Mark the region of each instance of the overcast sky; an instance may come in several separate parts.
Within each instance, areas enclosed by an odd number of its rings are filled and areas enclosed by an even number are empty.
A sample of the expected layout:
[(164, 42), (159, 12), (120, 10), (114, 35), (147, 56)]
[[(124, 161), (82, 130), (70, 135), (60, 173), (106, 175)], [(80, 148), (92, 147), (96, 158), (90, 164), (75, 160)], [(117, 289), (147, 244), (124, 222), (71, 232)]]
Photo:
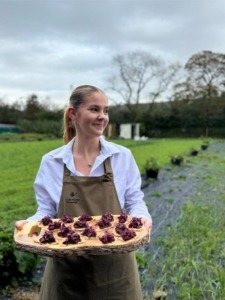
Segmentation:
[(0, 0), (0, 98), (10, 101), (25, 99), (34, 92), (42, 99), (48, 98), (61, 107), (66, 104), (72, 87), (83, 84), (93, 84), (104, 90), (107, 85), (106, 80), (112, 71), (112, 59), (114, 55), (136, 50), (148, 51), (154, 55), (158, 55), (167, 61), (185, 63), (194, 54), (204, 50), (225, 53), (225, 5), (223, 0), (93, 0), (37, 0)]

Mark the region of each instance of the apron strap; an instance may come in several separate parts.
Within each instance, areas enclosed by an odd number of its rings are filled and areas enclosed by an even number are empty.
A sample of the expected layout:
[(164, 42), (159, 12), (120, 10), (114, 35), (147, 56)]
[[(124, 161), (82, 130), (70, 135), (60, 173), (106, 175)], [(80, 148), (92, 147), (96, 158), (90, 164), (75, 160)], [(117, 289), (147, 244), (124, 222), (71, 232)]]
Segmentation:
[[(109, 177), (113, 179), (113, 174), (110, 161), (110, 157), (109, 157), (105, 159), (104, 164), (104, 168), (105, 174), (109, 176)], [(70, 176), (68, 177), (72, 176), (69, 174), (71, 173), (69, 169), (67, 167), (65, 163), (64, 165), (64, 176)]]
[(105, 173), (112, 178), (113, 178), (113, 174), (111, 165), (110, 161), (110, 157), (108, 157), (104, 162)]
[(65, 163), (64, 165), (64, 176), (70, 176), (70, 172)]

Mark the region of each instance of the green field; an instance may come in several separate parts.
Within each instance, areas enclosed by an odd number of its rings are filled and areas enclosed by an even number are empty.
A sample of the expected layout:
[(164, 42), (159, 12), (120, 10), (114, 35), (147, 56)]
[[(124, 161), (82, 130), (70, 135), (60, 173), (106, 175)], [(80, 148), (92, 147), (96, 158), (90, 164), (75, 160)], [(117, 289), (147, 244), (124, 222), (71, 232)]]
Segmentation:
[(33, 188), (33, 184), (40, 162), (42, 155), (56, 147), (62, 145), (62, 141), (34, 141), (32, 142), (19, 142), (11, 143), (13, 142), (0, 143), (0, 164), (1, 168), (0, 177), (0, 193), (1, 197), (0, 208), (0, 216), (2, 221), (6, 220), (12, 224), (17, 220), (25, 217), (31, 214), (35, 211), (35, 201)]
[(184, 156), (188, 155), (191, 149), (199, 149), (203, 141), (200, 139), (149, 139), (151, 140), (143, 141), (117, 140), (116, 142), (120, 144), (129, 148), (132, 152), (134, 156), (141, 173), (143, 171), (143, 167), (147, 159), (151, 157), (156, 158), (158, 162), (161, 167), (167, 164), (170, 160), (170, 156), (180, 155)]

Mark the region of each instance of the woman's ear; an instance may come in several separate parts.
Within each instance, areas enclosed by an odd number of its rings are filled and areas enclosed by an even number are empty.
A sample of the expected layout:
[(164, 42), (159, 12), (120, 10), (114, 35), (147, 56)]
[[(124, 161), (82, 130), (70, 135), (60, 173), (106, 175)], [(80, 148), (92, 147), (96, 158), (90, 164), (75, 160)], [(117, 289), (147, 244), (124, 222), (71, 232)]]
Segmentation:
[(73, 122), (76, 118), (76, 113), (75, 109), (71, 106), (69, 106), (68, 109), (68, 115), (69, 117)]

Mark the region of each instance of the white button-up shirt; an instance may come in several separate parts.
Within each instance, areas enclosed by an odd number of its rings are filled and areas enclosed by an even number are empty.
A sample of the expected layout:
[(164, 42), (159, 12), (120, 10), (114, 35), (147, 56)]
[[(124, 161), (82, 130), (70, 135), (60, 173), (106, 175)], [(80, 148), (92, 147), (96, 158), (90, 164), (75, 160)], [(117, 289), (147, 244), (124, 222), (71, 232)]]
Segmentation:
[[(144, 195), (141, 189), (141, 178), (140, 173), (132, 154), (129, 149), (119, 145), (110, 142), (101, 137), (100, 140), (101, 146), (101, 150), (99, 155), (96, 159), (89, 176), (102, 176), (104, 173), (104, 165), (103, 163), (106, 158), (110, 157), (111, 165), (113, 172), (115, 186), (121, 207), (121, 208), (126, 210), (127, 214), (138, 217), (144, 217), (152, 220), (146, 205), (143, 199)], [(83, 176), (75, 167), (72, 153), (72, 149), (75, 138), (68, 143), (44, 155), (41, 162), (34, 184), (36, 199), (38, 206), (37, 212), (33, 216), (28, 218), (27, 220), (39, 220), (48, 214), (52, 218), (56, 217), (62, 190), (64, 169), (64, 163), (71, 172), (71, 176)]]

